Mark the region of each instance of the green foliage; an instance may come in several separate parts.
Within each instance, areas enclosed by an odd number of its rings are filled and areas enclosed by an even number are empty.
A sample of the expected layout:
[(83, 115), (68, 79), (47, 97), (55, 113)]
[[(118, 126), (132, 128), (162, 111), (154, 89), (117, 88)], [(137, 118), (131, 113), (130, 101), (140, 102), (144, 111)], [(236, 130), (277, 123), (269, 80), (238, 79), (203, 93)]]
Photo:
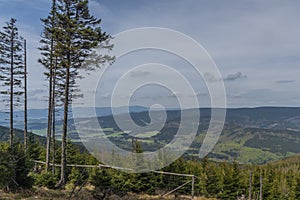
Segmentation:
[(12, 164), (10, 158), (9, 145), (7, 144), (1, 144), (0, 147), (0, 187), (2, 188), (9, 187), (10, 179), (13, 175), (13, 171), (11, 167)]
[(32, 177), (28, 176), (29, 171), (31, 170), (33, 166), (32, 165), (29, 161), (24, 149), (24, 146), (20, 144), (15, 144), (14, 146), (10, 146), (6, 143), (1, 143), (0, 146), (0, 188), (10, 191), (13, 191), (21, 189), (31, 188), (33, 183), (33, 181)]
[[(252, 171), (252, 194), (253, 198), (258, 199), (260, 183), (260, 175), (262, 175), (263, 185), (263, 199), (269, 200), (274, 199), (286, 199), (291, 200), (300, 198), (300, 179), (298, 178), (300, 173), (300, 157), (296, 157), (272, 163), (266, 165), (254, 166), (241, 165), (236, 162), (231, 163), (227, 162), (213, 162), (206, 158), (199, 160), (191, 160), (179, 159), (162, 170), (176, 173), (193, 174), (196, 176), (195, 183), (195, 193), (203, 196), (222, 199), (235, 199), (239, 196), (243, 195), (248, 196), (249, 180), (249, 172)], [(129, 192), (137, 193), (158, 194), (163, 194), (191, 180), (189, 177), (184, 177), (169, 175), (164, 175), (152, 172), (139, 174), (129, 173), (107, 168), (100, 168), (86, 169), (75, 167), (67, 167), (67, 179), (70, 184), (75, 186), (79, 186), (87, 181), (103, 193), (108, 194), (117, 194), (121, 196)], [(17, 145), (12, 148), (5, 142), (0, 145), (0, 188), (6, 189), (12, 191), (20, 189), (30, 187), (33, 179), (36, 186), (42, 186), (50, 188), (54, 188), (58, 180), (59, 169), (55, 175), (41, 171), (37, 173), (33, 172), (29, 173), (33, 168), (32, 164), (28, 163), (28, 157), (25, 153), (22, 145)], [(68, 153), (67, 161), (71, 164), (84, 164), (97, 165), (98, 163), (89, 153), (79, 151), (76, 145), (68, 142), (67, 149)], [(27, 152), (33, 152), (32, 157), (39, 158), (39, 154), (45, 156), (45, 150), (37, 143), (31, 143)], [(174, 193), (187, 194), (191, 194), (191, 184), (189, 184)]]
[(28, 133), (28, 143), (27, 154), (29, 159), (33, 160), (37, 160), (42, 161), (44, 158), (45, 153), (45, 149), (36, 138), (35, 136), (34, 138), (34, 134), (30, 133), (29, 135)]
[(44, 172), (46, 173), (36, 174), (32, 174), (30, 175), (34, 178), (35, 182), (34, 182), (36, 186), (41, 186), (46, 187), (50, 189), (54, 189), (56, 184), (58, 180), (58, 177), (57, 176), (53, 176), (51, 172)]
[(297, 183), (296, 181), (295, 192), (295, 197), (296, 199), (300, 199), (300, 177), (298, 177), (300, 176), (296, 177)]
[(88, 171), (84, 169), (79, 169), (75, 167), (74, 166), (71, 170), (71, 171), (68, 177), (70, 183), (77, 186), (83, 184), (89, 177)]
[(112, 170), (110, 169), (93, 169), (90, 175), (90, 183), (96, 187), (98, 187), (102, 189), (107, 189), (111, 187), (112, 180), (110, 175)]
[(154, 194), (155, 190), (158, 186), (158, 182), (157, 180), (158, 176), (156, 174), (150, 173), (136, 174), (123, 172), (111, 169), (94, 169), (90, 177), (90, 183), (98, 188), (103, 191), (107, 191), (108, 190), (113, 193), (121, 195), (125, 194), (129, 192)]
[(210, 197), (217, 196), (215, 195), (219, 196), (223, 188), (223, 178), (221, 168), (216, 165), (212, 164), (208, 164), (205, 169), (206, 175), (206, 188), (207, 194), (206, 196)]

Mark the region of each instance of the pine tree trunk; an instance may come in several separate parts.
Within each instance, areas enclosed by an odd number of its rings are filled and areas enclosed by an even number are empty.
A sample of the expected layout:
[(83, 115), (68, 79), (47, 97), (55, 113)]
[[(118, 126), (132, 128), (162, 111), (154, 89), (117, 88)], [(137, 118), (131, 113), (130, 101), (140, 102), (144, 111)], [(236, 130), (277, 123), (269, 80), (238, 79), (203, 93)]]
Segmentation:
[(55, 130), (55, 107), (54, 105), (53, 112), (53, 117), (52, 132), (52, 175), (55, 175), (55, 157), (56, 149)]
[(11, 61), (10, 66), (11, 64), (10, 73), (10, 146), (12, 146), (14, 141), (13, 124), (13, 113), (14, 107), (13, 102), (14, 104), (13, 97), (13, 93), (14, 79), (13, 81), (14, 75), (14, 68), (13, 70), (14, 64), (13, 65), (14, 61), (14, 32), (12, 29), (11, 38), (11, 42), (10, 57)]
[(56, 77), (56, 72), (57, 62), (57, 58), (56, 58), (54, 70), (53, 74), (53, 78), (52, 95), (52, 106), (53, 111), (52, 118), (52, 165), (52, 174), (55, 175), (55, 153), (56, 149), (55, 142), (55, 127), (56, 129), (55, 122), (55, 117), (56, 113), (55, 106), (56, 108), (55, 101), (55, 93)]
[(53, 94), (53, 60), (52, 56), (53, 52), (53, 40), (51, 40), (50, 61), (49, 87), (49, 91), (48, 108), (48, 117), (47, 132), (46, 151), (46, 170), (48, 173), (50, 166), (50, 155), (51, 139), (52, 123), (53, 105), (53, 98), (52, 100)]
[(70, 55), (68, 55), (68, 63), (66, 67), (66, 79), (64, 95), (64, 117), (63, 124), (62, 143), (61, 164), (61, 175), (60, 180), (58, 185), (61, 187), (65, 185), (66, 183), (66, 142), (68, 123), (68, 117), (69, 99), (69, 94), (70, 76), (70, 67), (71, 63), (70, 59)]
[(47, 134), (46, 149), (46, 169), (47, 173), (49, 171), (50, 161), (50, 147), (51, 139), (52, 121), (52, 65), (50, 68), (49, 89), (49, 95), (48, 116)]
[[(70, 78), (71, 59), (71, 49), (70, 51), (71, 45), (71, 37), (70, 28), (71, 27), (67, 28), (67, 34), (66, 38), (67, 43), (66, 60), (66, 64), (65, 68), (66, 68), (65, 78), (64, 99), (64, 109), (63, 113), (64, 117), (63, 122), (62, 139), (61, 154), (61, 175), (60, 180), (58, 184), (59, 187), (63, 187), (66, 183), (66, 163), (66, 143), (68, 124), (68, 116), (69, 100), (69, 96), (70, 90), (69, 92), (70, 82)], [(66, 3), (66, 9), (67, 13), (68, 21), (70, 20), (70, 2), (68, 1), (64, 3)]]
[(24, 40), (24, 143), (25, 149), (27, 149), (28, 143), (28, 138), (27, 134), (28, 130), (27, 125), (27, 53), (26, 44), (26, 40)]

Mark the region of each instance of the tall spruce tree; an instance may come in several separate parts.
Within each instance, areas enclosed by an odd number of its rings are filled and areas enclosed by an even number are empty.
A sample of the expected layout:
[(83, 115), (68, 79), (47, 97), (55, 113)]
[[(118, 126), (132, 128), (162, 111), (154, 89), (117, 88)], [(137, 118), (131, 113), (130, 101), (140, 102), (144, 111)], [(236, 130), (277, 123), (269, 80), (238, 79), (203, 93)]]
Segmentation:
[(55, 58), (56, 56), (55, 51), (55, 47), (57, 39), (55, 33), (57, 20), (56, 17), (56, 0), (52, 0), (52, 7), (49, 16), (46, 18), (41, 20), (44, 25), (44, 30), (42, 34), (40, 42), (43, 45), (39, 49), (43, 57), (38, 61), (48, 70), (45, 74), (49, 81), (49, 85), (48, 108), (48, 119), (47, 130), (46, 151), (46, 171), (49, 171), (50, 161), (50, 149), (52, 129), (53, 120), (54, 100), (54, 89), (55, 85), (54, 81), (54, 71), (56, 71)]
[[(66, 179), (66, 145), (68, 126), (68, 119), (69, 105), (74, 98), (81, 96), (76, 86), (76, 79), (81, 78), (79, 69), (93, 70), (93, 67), (85, 65), (90, 55), (94, 55), (96, 47), (111, 49), (113, 47), (109, 43), (110, 36), (101, 30), (100, 25), (101, 21), (90, 14), (88, 7), (88, 0), (58, 0), (53, 2), (52, 9), (48, 18), (43, 20), (44, 24), (44, 32), (41, 42), (44, 46), (39, 49), (42, 51), (43, 58), (39, 61), (48, 69), (47, 75), (49, 78), (49, 105), (48, 128), (48, 132), (47, 137), (50, 138), (51, 134), (51, 127), (50, 123), (53, 119), (53, 112), (55, 88), (60, 95), (60, 99), (63, 103), (63, 119), (61, 165), (61, 177), (58, 186), (64, 186), (67, 180)], [(106, 55), (97, 55), (97, 61), (99, 64), (103, 64), (113, 60), (113, 57)], [(54, 56), (56, 60), (56, 66), (54, 66)], [(47, 141), (47, 153), (48, 151), (48, 145), (51, 143)], [(53, 84), (53, 80), (55, 79), (55, 86)], [(55, 78), (53, 74), (55, 71)]]
[(75, 92), (77, 91), (74, 87), (77, 78), (81, 78), (78, 70), (82, 68), (84, 63), (88, 56), (94, 52), (94, 48), (98, 47), (100, 44), (109, 40), (110, 36), (104, 32), (102, 32), (99, 26), (101, 21), (90, 15), (88, 7), (88, 0), (59, 0), (59, 15), (59, 23), (61, 40), (58, 41), (58, 48), (63, 58), (62, 67), (65, 73), (64, 85), (64, 114), (62, 139), (61, 172), (60, 180), (58, 185), (64, 185), (66, 182), (66, 143), (68, 124), (68, 117), (69, 105), (74, 97)]
[(3, 28), (4, 32), (0, 32), (0, 37), (1, 41), (0, 41), (2, 49), (1, 60), (1, 66), (0, 66), (2, 74), (1, 78), (3, 82), (3, 86), (1, 90), (1, 94), (7, 96), (4, 100), (11, 110), (9, 111), (10, 117), (10, 145), (12, 146), (14, 142), (14, 107), (20, 105), (21, 95), (24, 93), (22, 89), (23, 85), (22, 86), (24, 75), (23, 56), (23, 52), (22, 39), (18, 33), (18, 29), (16, 25), (16, 19), (11, 18), (9, 22), (6, 22), (6, 24)]

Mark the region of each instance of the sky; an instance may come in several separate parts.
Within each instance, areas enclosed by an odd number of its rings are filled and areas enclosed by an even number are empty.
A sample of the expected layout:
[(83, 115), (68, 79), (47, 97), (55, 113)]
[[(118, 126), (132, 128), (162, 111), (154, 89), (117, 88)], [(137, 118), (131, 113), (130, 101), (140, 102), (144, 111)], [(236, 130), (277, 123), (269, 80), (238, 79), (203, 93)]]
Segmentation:
[[(300, 94), (299, 90), (300, 82), (300, 14), (299, 10), (300, 1), (294, 0), (283, 1), (279, 0), (229, 0), (225, 1), (217, 0), (140, 0), (136, 1), (130, 0), (125, 1), (117, 0), (90, 0), (90, 10), (93, 15), (102, 19), (102, 30), (114, 36), (121, 32), (132, 29), (147, 27), (159, 27), (174, 30), (186, 35), (200, 44), (208, 53), (216, 65), (221, 74), (222, 78), (218, 78), (206, 73), (206, 78), (196, 76), (190, 64), (170, 53), (157, 50), (145, 50), (129, 54), (117, 60), (115, 64), (111, 66), (102, 80), (104, 84), (97, 86), (96, 97), (96, 106), (110, 106), (113, 87), (123, 74), (134, 66), (140, 65), (144, 63), (161, 63), (172, 67), (185, 76), (194, 89), (201, 106), (210, 106), (210, 96), (205, 81), (212, 82), (224, 82), (228, 107), (286, 106), (300, 106)], [(20, 34), (26, 38), (28, 43), (29, 89), (29, 108), (42, 108), (47, 106), (47, 83), (43, 74), (44, 69), (37, 61), (41, 53), (37, 50), (42, 29), (40, 18), (46, 17), (49, 12), (51, 4), (51, 0), (0, 0), (0, 27), (12, 17), (17, 19)], [(161, 104), (170, 107), (178, 107), (178, 98), (188, 99), (192, 97), (182, 91), (182, 85), (174, 83), (174, 90), (158, 85), (140, 87), (134, 94), (128, 94), (127, 98), (120, 96), (118, 97), (125, 105), (129, 97), (130, 105), (141, 105), (150, 106), (154, 104)], [(130, 74), (133, 82), (135, 76), (142, 77), (148, 75), (152, 72), (147, 70), (137, 71)], [(160, 75), (164, 79), (172, 79), (169, 74), (164, 74), (163, 69)], [(86, 106), (90, 106), (88, 102), (84, 102)], [(157, 73), (151, 75), (157, 77)]]

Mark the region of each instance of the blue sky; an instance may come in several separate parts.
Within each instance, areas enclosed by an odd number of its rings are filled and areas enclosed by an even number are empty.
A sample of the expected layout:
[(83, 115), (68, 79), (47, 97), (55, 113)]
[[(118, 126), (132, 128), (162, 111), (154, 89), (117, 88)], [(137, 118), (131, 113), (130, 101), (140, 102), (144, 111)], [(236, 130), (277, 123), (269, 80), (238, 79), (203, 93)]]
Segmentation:
[[(281, 1), (277, 0), (230, 0), (224, 1), (218, 0), (157, 0), (149, 1), (145, 0), (129, 1), (111, 0), (107, 1), (101, 0), (94, 0), (89, 2), (91, 11), (96, 17), (102, 18), (102, 29), (112, 35), (132, 28), (149, 27), (161, 27), (173, 29), (181, 32), (193, 38), (206, 49), (218, 67), (222, 75), (226, 89), (228, 106), (233, 107), (276, 106), (300, 106), (299, 100), (300, 96), (299, 88), (300, 84), (300, 15), (299, 11), (300, 1), (294, 0)], [(43, 75), (43, 68), (36, 62), (40, 55), (37, 49), (42, 26), (40, 19), (47, 16), (51, 5), (51, 0), (0, 0), (0, 23), (1, 27), (11, 16), (18, 19), (19, 32), (28, 39), (29, 63), (29, 77), (30, 97), (29, 108), (46, 107), (47, 83)], [(157, 101), (170, 101), (170, 94), (163, 95), (163, 91), (157, 90), (156, 94), (139, 91), (135, 97), (140, 99), (139, 103), (151, 104)], [(147, 56), (151, 55), (160, 61), (167, 60), (169, 65), (178, 65), (182, 63), (181, 67), (185, 67), (184, 63), (170, 55), (156, 56), (159, 52), (144, 53), (139, 54), (142, 61), (150, 62)], [(98, 106), (107, 106), (110, 95), (106, 91), (102, 91), (102, 99)], [(111, 73), (113, 77), (117, 77), (121, 74), (117, 67)], [(146, 97), (158, 95), (150, 101), (145, 103)], [(199, 93), (205, 94), (207, 92), (199, 87)], [(123, 61), (129, 63), (129, 59)]]

